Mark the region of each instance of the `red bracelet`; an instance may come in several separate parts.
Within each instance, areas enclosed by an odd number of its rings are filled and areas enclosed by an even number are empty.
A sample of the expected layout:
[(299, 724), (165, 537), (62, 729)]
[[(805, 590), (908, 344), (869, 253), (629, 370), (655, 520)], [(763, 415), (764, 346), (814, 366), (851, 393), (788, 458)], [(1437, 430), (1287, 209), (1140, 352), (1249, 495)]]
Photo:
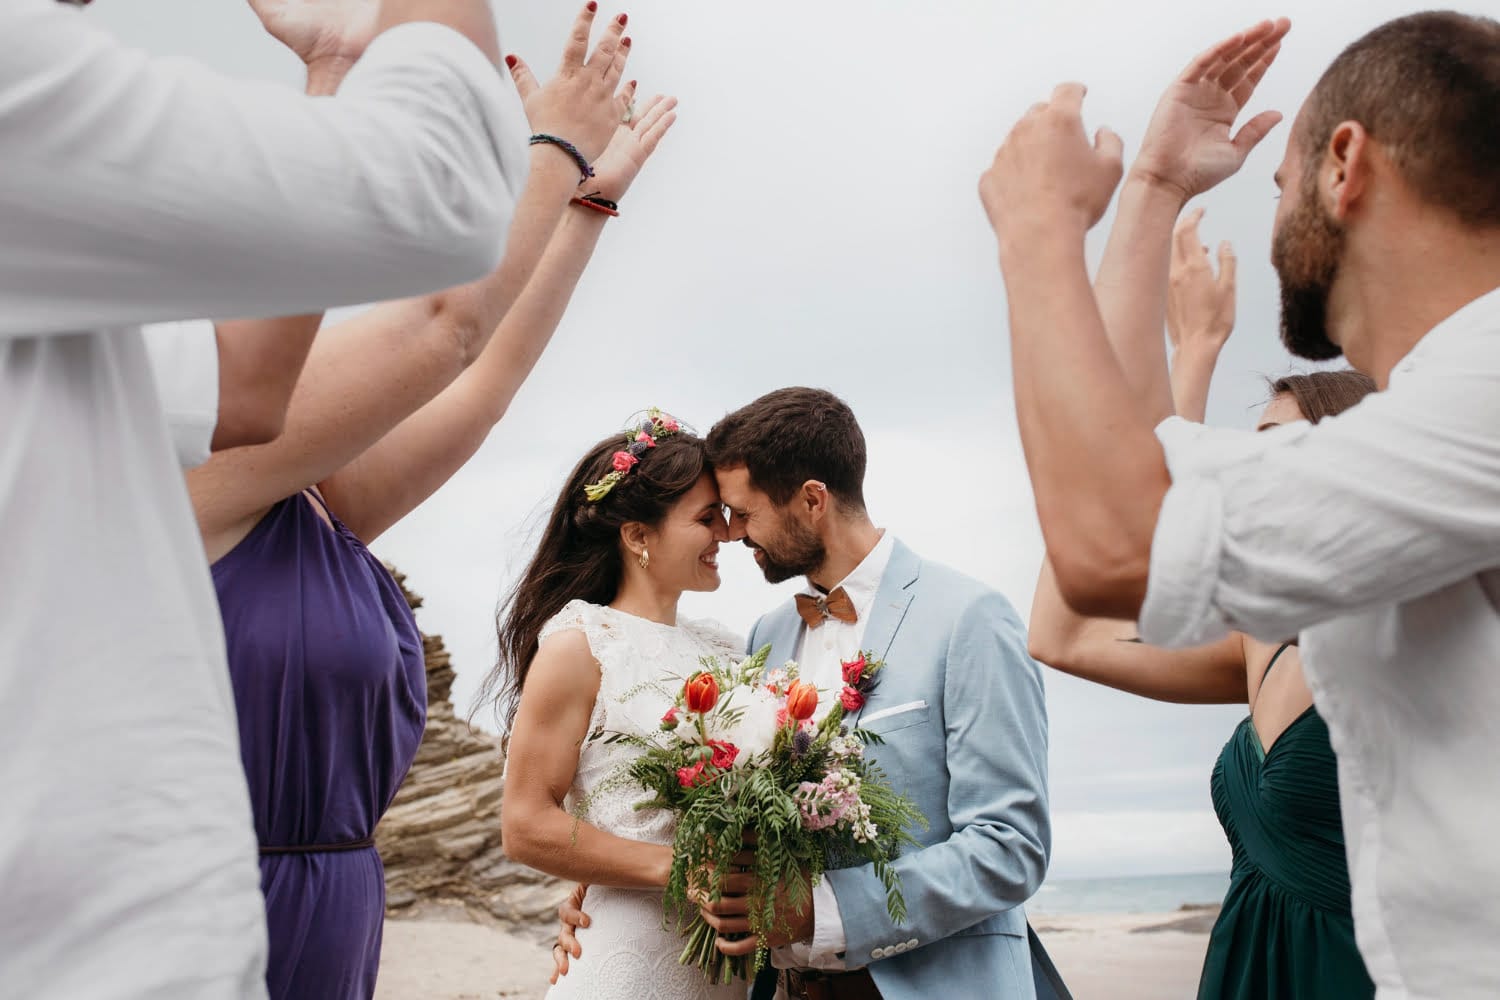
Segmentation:
[(596, 195), (584, 195), (571, 198), (571, 204), (579, 205), (611, 217), (618, 217), (620, 214), (616, 203)]

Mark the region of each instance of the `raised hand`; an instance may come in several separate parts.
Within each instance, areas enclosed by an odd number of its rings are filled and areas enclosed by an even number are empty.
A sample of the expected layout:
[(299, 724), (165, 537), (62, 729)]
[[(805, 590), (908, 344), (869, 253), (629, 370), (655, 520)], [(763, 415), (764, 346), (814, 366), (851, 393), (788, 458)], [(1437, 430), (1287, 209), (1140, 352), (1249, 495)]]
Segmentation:
[(339, 64), (347, 71), (360, 57), (376, 35), (380, 9), (380, 0), (249, 0), (250, 5), (269, 34), (285, 45), (309, 67)]
[(1201, 208), (1184, 215), (1174, 231), (1173, 245), (1166, 313), (1168, 333), (1175, 351), (1200, 352), (1216, 356), (1233, 330), (1236, 312), (1235, 296), (1236, 260), (1231, 246), (1226, 240), (1218, 247), (1218, 273), (1216, 277), (1206, 247), (1201, 243), (1198, 228), (1204, 213)]
[(1232, 127), (1278, 53), (1281, 42), (1291, 27), (1287, 19), (1263, 22), (1218, 43), (1195, 58), (1165, 92), (1153, 114), (1133, 169), (1175, 191), (1184, 201), (1205, 192), (1239, 170), (1249, 153), (1283, 117), (1273, 110), (1257, 114), (1231, 136)]
[[(612, 201), (620, 201), (663, 137), (675, 123), (677, 98), (656, 95), (632, 115), (630, 123), (617, 126), (614, 137), (595, 163), (595, 176), (584, 184), (584, 193), (596, 193)], [(624, 92), (627, 98), (634, 93), (634, 84), (630, 83)]]
[(572, 143), (591, 164), (606, 148), (624, 118), (634, 88), (620, 92), (620, 82), (632, 42), (623, 34), (628, 18), (624, 13), (612, 19), (591, 56), (587, 48), (598, 4), (590, 0), (575, 22), (556, 75), (544, 85), (539, 85), (527, 64), (517, 56), (507, 55), (505, 60), (519, 91), (532, 132), (555, 135)]
[(1101, 128), (1091, 144), (1083, 126), (1081, 112), (1086, 87), (1077, 83), (1063, 83), (1054, 90), (1051, 100), (1034, 105), (1012, 130), (980, 181), (980, 195), (989, 218), (1004, 243), (1011, 231), (1027, 224), (1048, 228), (1063, 226), (1081, 235), (1097, 223), (1102, 216), (1122, 176), (1122, 142), (1116, 133)]

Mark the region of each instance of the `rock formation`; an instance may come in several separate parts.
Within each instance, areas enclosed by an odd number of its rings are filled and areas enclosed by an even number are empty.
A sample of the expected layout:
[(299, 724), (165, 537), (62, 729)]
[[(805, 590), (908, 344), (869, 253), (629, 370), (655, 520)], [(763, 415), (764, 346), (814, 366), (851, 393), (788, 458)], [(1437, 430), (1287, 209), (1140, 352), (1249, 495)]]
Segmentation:
[[(415, 762), (375, 835), (385, 865), (388, 915), (412, 917), (432, 908), (460, 906), (475, 918), (499, 923), (528, 936), (550, 939), (555, 928), (556, 908), (570, 886), (508, 860), (501, 848), (500, 810), (503, 786), (503, 757), (499, 738), (473, 729), (455, 714), (450, 696), (454, 673), (440, 636), (423, 635), (428, 691), (428, 722)], [(392, 571), (414, 610), (423, 602), (406, 588), (403, 574)]]

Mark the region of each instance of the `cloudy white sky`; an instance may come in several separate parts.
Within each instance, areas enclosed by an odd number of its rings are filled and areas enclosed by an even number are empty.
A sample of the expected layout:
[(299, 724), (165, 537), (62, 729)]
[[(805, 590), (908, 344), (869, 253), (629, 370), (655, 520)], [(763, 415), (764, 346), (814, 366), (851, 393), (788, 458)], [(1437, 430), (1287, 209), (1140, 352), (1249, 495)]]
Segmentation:
[[(629, 76), (681, 99), (680, 120), (612, 223), (551, 349), (481, 453), (438, 495), (375, 545), (428, 601), (418, 621), (444, 638), (457, 663), (456, 700), (463, 710), (494, 656), (493, 608), (528, 554), (532, 529), (580, 451), (639, 409), (658, 404), (703, 429), (728, 410), (780, 385), (830, 387), (854, 406), (869, 440), (871, 514), (921, 553), (990, 582), (1027, 613), (1042, 549), (1012, 409), (1004, 296), (992, 236), (977, 201), (976, 181), (1011, 122), (1064, 78), (1087, 82), (1089, 122), (1113, 126), (1133, 150), (1161, 89), (1198, 49), (1265, 16), (1289, 15), (1294, 28), (1252, 106), (1292, 113), (1336, 51), (1374, 24), (1421, 8), (1392, 0), (1356, 4), (1074, 0), (1022, 3), (767, 0), (753, 5), (674, 0), (602, 1), (606, 11), (629, 10), (634, 46)], [(1208, 800), (1208, 771), (1243, 709), (1156, 705), (1047, 671), (1055, 876), (1226, 870), (1229, 855)], [(1267, 262), (1283, 124), (1235, 177), (1205, 198), (1207, 242), (1230, 238), (1241, 257), (1239, 327), (1222, 357), (1208, 416), (1213, 423), (1251, 427), (1265, 377), (1293, 367), (1276, 338), (1276, 280)], [(89, 13), (131, 43), (156, 53), (194, 55), (228, 74), (301, 84), (300, 65), (264, 34), (242, 0), (100, 0)], [(543, 70), (553, 65), (576, 6), (569, 0), (496, 0), (503, 47)], [(722, 590), (686, 598), (685, 610), (742, 630), (787, 592), (766, 586), (743, 548), (724, 552)]]

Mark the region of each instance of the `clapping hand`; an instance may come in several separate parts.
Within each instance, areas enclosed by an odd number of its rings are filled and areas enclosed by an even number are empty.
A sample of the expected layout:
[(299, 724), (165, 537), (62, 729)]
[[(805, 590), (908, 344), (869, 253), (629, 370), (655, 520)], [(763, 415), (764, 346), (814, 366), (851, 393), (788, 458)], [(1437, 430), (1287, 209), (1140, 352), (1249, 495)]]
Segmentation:
[(1281, 119), (1281, 113), (1269, 110), (1254, 116), (1231, 137), (1231, 129), (1278, 53), (1281, 42), (1291, 27), (1287, 19), (1264, 22), (1224, 40), (1197, 56), (1167, 89), (1153, 114), (1133, 171), (1169, 187), (1185, 201), (1206, 191), (1237, 172), (1251, 151)]
[(308, 68), (310, 81), (322, 77), (323, 83), (318, 92), (331, 93), (344, 74), (357, 62), (377, 33), (380, 8), (379, 0), (249, 0), (251, 7), (269, 34), (288, 47)]
[(1167, 302), (1167, 326), (1174, 352), (1193, 353), (1216, 357), (1234, 327), (1236, 306), (1235, 301), (1236, 260), (1229, 242), (1222, 242), (1218, 249), (1218, 273), (1216, 277), (1210, 261), (1207, 247), (1201, 244), (1198, 229), (1203, 213), (1203, 209), (1196, 209), (1182, 218), (1175, 230)]
[(1051, 100), (1034, 105), (1012, 130), (979, 183), (981, 199), (1002, 244), (1020, 228), (1075, 230), (1080, 239), (1102, 216), (1122, 176), (1122, 142), (1116, 133), (1102, 128), (1091, 143), (1084, 129), (1081, 111), (1086, 88), (1078, 83), (1063, 83), (1054, 90)]
[[(620, 201), (675, 120), (676, 98), (656, 95), (631, 116), (631, 122), (617, 126), (614, 137), (595, 163), (595, 176), (584, 185), (585, 193), (596, 193), (612, 201)], [(634, 84), (627, 86), (626, 94), (633, 94)]]
[(556, 75), (544, 85), (539, 85), (529, 66), (517, 56), (509, 55), (505, 59), (519, 92), (532, 132), (557, 136), (573, 144), (591, 164), (604, 151), (625, 118), (634, 89), (632, 85), (621, 90), (620, 83), (632, 42), (624, 33), (628, 15), (622, 14), (612, 19), (591, 56), (587, 50), (597, 4), (591, 0), (576, 19)]

